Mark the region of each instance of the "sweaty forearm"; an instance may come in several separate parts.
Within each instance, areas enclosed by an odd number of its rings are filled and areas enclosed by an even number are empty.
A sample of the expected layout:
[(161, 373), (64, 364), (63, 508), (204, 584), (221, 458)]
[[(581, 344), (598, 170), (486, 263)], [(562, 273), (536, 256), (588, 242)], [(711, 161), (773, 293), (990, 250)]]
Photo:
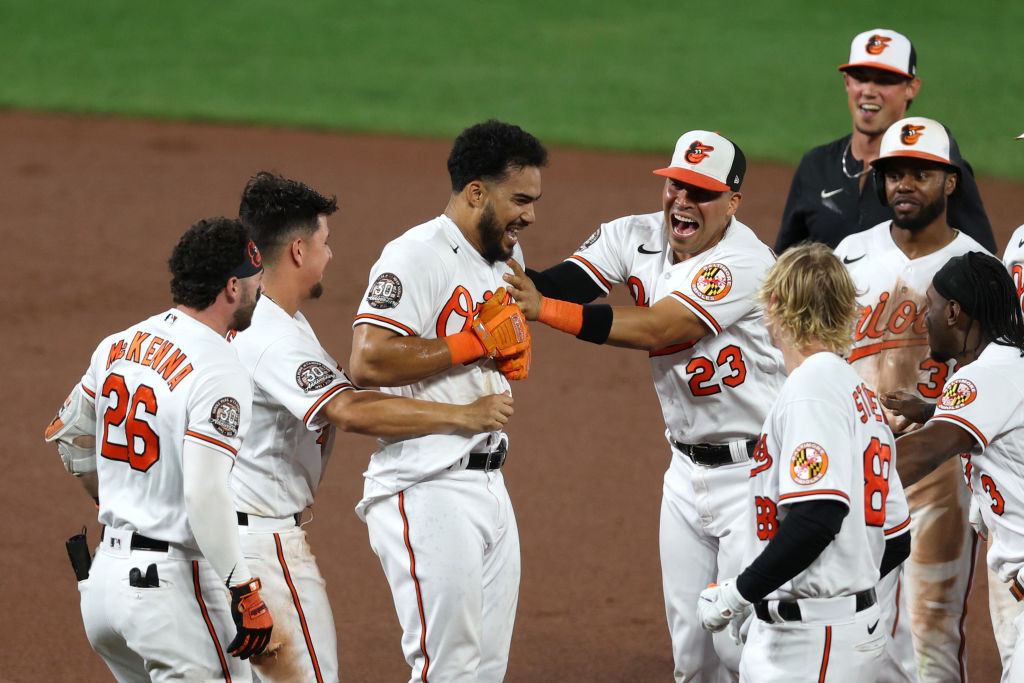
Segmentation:
[(448, 369), (453, 365), (452, 351), (444, 339), (426, 339), (414, 336), (393, 336), (384, 340), (360, 346), (355, 341), (347, 372), (354, 382), (361, 387), (400, 386), (411, 384)]
[(347, 391), (340, 394), (329, 402), (324, 409), (329, 420), (343, 431), (373, 436), (387, 437), (437, 433), (449, 433), (461, 429), (463, 421), (460, 412), (466, 407), (445, 403), (439, 403), (389, 395), (371, 391)]

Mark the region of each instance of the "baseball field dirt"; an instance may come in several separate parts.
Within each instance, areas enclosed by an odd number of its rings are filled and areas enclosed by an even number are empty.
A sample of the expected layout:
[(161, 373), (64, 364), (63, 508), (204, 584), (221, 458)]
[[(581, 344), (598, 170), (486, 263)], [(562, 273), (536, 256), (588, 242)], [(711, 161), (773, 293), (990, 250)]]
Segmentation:
[[(326, 295), (304, 309), (324, 345), (339, 361), (348, 362), (353, 317), (371, 265), (384, 244), (407, 228), (442, 213), (449, 193), (445, 163), (450, 141), (429, 141), (284, 130), (0, 112), (0, 205), (9, 260), (3, 279), (3, 378), (8, 394), (5, 422), (13, 439), (4, 456), (4, 551), (0, 557), (4, 609), (0, 681), (110, 680), (109, 673), (84, 636), (75, 581), (64, 550), (65, 539), (86, 526), (93, 544), (99, 531), (93, 504), (42, 439), (42, 431), (84, 368), (101, 337), (170, 306), (166, 260), (179, 235), (199, 217), (236, 214), (242, 185), (259, 169), (275, 170), (339, 197), (340, 211), (331, 218), (334, 257), (325, 277)], [(588, 344), (535, 324), (531, 378), (516, 385), (507, 478), (521, 532), (523, 575), (508, 681), (671, 681), (672, 662), (661, 596), (657, 536), (661, 481), (669, 456), (646, 355)], [(400, 631), (382, 569), (368, 546), (366, 528), (353, 512), (373, 440), (341, 435), (319, 494), (308, 533), (328, 585), (338, 630), (343, 681), (398, 681), (409, 676), (400, 648)], [(659, 209), (661, 181), (650, 173), (665, 164), (674, 136), (660, 155), (635, 156), (553, 148), (536, 223), (521, 235), (529, 265), (548, 266), (572, 252), (603, 220)], [(793, 169), (754, 163), (747, 175), (739, 217), (772, 243)], [(971, 679), (997, 681), (999, 667), (988, 616), (984, 570), (978, 571), (967, 621)], [(980, 178), (979, 185), (1001, 248), (1024, 216), (1024, 187)], [(1006, 154), (1024, 154), (1008, 140)], [(628, 302), (621, 292), (612, 303)]]

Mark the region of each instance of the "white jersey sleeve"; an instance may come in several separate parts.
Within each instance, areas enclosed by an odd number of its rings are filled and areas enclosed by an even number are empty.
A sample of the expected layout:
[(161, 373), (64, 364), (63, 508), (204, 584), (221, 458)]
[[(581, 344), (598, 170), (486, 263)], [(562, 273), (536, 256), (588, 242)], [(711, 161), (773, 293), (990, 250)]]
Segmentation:
[(202, 383), (198, 383), (188, 397), (185, 438), (215, 449), (234, 459), (251, 422), (252, 386), (250, 379), (236, 362), (230, 366), (219, 366), (204, 374)]
[(671, 282), (671, 296), (682, 303), (706, 325), (713, 335), (717, 335), (750, 313), (751, 309), (756, 307), (754, 299), (766, 272), (766, 262), (763, 254), (736, 252), (729, 259), (715, 260), (713, 253), (709, 259), (693, 259), (698, 264), (690, 269), (680, 269), (673, 272)]
[[(601, 225), (566, 261), (580, 267), (607, 295), (616, 284), (629, 283), (631, 290), (640, 284), (640, 277), (631, 277), (643, 270), (643, 266), (656, 263), (665, 258), (666, 240), (662, 213), (626, 216)], [(638, 297), (636, 291), (632, 291), (635, 300), (643, 301), (645, 297)], [(651, 259), (655, 254), (662, 254), (658, 259)]]
[(321, 346), (308, 336), (296, 334), (278, 340), (267, 346), (253, 369), (253, 379), (257, 387), (304, 424), (307, 430), (316, 431), (327, 423), (326, 417), (321, 414), (321, 409), (334, 397), (344, 390), (352, 390), (354, 386), (342, 369), (326, 354)]

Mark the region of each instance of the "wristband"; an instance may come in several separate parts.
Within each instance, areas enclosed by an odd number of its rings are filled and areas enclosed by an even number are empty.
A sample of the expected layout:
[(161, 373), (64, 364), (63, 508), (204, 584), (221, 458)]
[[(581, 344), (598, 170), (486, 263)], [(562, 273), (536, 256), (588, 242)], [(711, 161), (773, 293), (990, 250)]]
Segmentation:
[(573, 335), (578, 335), (583, 326), (583, 305), (546, 297), (542, 297), (538, 320), (554, 328)]
[(443, 338), (448, 346), (450, 353), (452, 366), (458, 365), (476, 360), (485, 355), (486, 351), (474, 332), (469, 330), (452, 335)]

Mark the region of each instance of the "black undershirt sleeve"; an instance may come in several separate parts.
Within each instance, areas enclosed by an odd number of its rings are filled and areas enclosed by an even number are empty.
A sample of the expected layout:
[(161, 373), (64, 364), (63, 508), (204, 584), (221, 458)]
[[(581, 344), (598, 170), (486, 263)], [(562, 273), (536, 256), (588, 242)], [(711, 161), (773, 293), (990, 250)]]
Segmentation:
[(605, 294), (602, 288), (579, 267), (567, 262), (562, 262), (543, 271), (537, 271), (527, 268), (525, 272), (533, 281), (538, 290), (545, 297), (582, 304), (586, 304)]
[(886, 541), (885, 549), (880, 564), (880, 578), (885, 576), (909, 557), (911, 550), (911, 534), (907, 532)]
[(763, 551), (737, 578), (736, 586), (742, 596), (752, 602), (757, 602), (807, 568), (837, 535), (848, 512), (848, 507), (839, 501), (820, 500), (790, 504), (787, 516), (781, 521), (775, 534)]

